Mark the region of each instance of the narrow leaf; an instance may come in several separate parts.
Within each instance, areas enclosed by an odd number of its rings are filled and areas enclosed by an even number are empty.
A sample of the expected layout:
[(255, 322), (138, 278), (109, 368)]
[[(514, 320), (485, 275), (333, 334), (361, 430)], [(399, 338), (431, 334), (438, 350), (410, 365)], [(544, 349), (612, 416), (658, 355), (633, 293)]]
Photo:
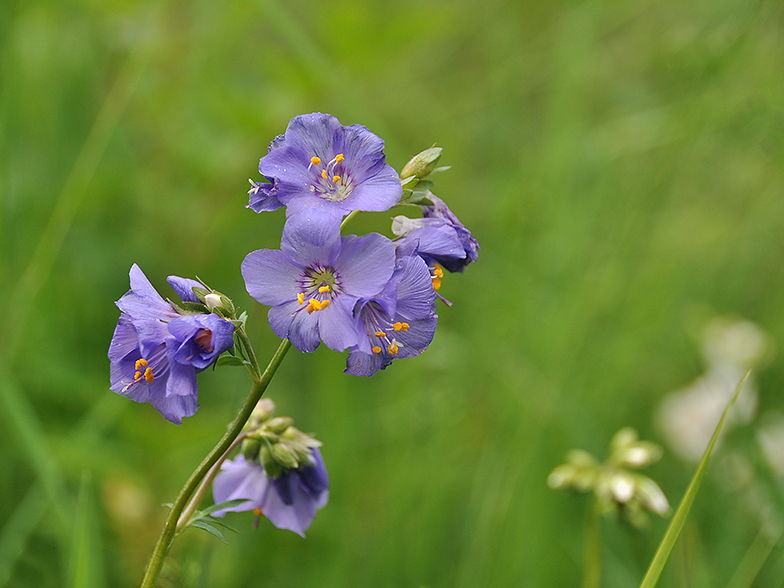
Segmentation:
[(705, 474), (712, 455), (713, 449), (731, 409), (734, 405), (750, 373), (748, 371), (738, 385), (734, 395), (724, 411), (692, 480), (678, 508), (673, 517), (665, 535), (641, 584), (641, 588), (654, 588), (660, 576), (685, 522)]
[(223, 535), (218, 529), (202, 520), (197, 520), (190, 523), (190, 526), (196, 527), (204, 530), (210, 533), (215, 536), (219, 539), (224, 543), (228, 544), (228, 542)]
[(221, 509), (232, 508), (249, 501), (246, 499), (241, 499), (235, 499), (215, 504), (205, 509), (200, 511), (201, 516), (208, 515)]

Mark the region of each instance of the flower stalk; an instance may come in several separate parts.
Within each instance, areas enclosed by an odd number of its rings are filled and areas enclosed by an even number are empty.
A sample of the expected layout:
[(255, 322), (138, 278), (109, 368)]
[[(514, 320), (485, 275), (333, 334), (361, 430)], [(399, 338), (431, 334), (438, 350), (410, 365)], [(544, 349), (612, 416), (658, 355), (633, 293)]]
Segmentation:
[(191, 475), (183, 487), (172, 506), (152, 555), (140, 588), (153, 588), (156, 584), (176, 534), (178, 521), (190, 498), (202, 480), (214, 465), (227, 451), (241, 433), (254, 408), (264, 393), (291, 345), (287, 338), (282, 341), (263, 373), (259, 375), (259, 367), (244, 329), (238, 329), (249, 356), (253, 368), (251, 372), (254, 377), (254, 383), (248, 396), (240, 411), (226, 433)]

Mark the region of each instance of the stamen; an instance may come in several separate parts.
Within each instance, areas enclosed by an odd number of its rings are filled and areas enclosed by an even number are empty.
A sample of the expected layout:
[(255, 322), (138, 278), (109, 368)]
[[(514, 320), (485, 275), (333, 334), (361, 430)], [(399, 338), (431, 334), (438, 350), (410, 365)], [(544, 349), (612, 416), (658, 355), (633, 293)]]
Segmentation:
[(209, 329), (201, 329), (198, 333), (194, 338), (195, 342), (201, 350), (210, 353), (213, 351), (213, 347), (211, 345), (212, 335), (212, 331)]
[(144, 374), (144, 379), (149, 383), (153, 382), (154, 378), (152, 370), (150, 367), (147, 367)]
[(377, 354), (381, 352), (382, 351), (381, 347), (377, 346), (375, 346), (372, 348), (372, 352), (375, 354)]
[(321, 308), (319, 302), (314, 299), (310, 299), (308, 303), (308, 305), (306, 309), (308, 313), (309, 314), (310, 314), (315, 311), (320, 309)]
[(341, 178), (342, 177), (338, 175), (334, 175), (332, 179), (333, 183), (337, 183)]
[(321, 163), (321, 159), (317, 156), (313, 156), (311, 159), (311, 166), (315, 165), (319, 165)]
[(145, 367), (149, 364), (148, 363), (144, 358), (137, 360), (135, 364), (135, 369), (140, 371), (141, 367)]
[(394, 340), (393, 340), (388, 349), (389, 353), (394, 355), (398, 353), (399, 349), (399, 347), (396, 341)]
[(324, 309), (325, 308), (330, 304), (330, 300), (325, 300), (320, 303), (320, 309)]
[(140, 379), (142, 374), (141, 373), (140, 371), (136, 371), (134, 375), (134, 380), (138, 380)]
[(339, 163), (345, 159), (343, 154), (341, 153), (335, 157), (335, 163)]
[(257, 507), (253, 509), (253, 513), (257, 516), (263, 516), (263, 512), (261, 507)]
[(373, 334), (377, 337), (385, 337), (386, 335), (386, 333), (382, 331), (377, 331)]
[(327, 177), (327, 173), (326, 169), (324, 169), (321, 174), (322, 178), (326, 179)]
[(304, 302), (304, 293), (298, 293), (297, 296), (297, 300), (299, 304), (303, 304)]
[(442, 278), (444, 277), (444, 273), (440, 265), (436, 263), (435, 265), (434, 263), (434, 275), (438, 278)]
[(434, 291), (440, 289), (441, 285), (441, 281), (439, 278), (435, 277), (432, 278), (433, 284)]
[(393, 327), (395, 331), (404, 331), (404, 332), (408, 330), (410, 326), (408, 323), (402, 322), (398, 322), (394, 323)]
[(329, 285), (324, 285), (319, 288), (319, 293), (323, 293), (331, 291)]

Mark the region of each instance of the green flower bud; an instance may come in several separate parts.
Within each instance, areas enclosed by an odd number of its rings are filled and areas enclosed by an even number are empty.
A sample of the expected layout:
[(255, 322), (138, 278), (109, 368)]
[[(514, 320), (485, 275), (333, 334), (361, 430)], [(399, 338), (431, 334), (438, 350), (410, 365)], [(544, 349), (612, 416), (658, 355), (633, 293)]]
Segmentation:
[(436, 168), (442, 152), (442, 148), (436, 147), (432, 147), (414, 156), (404, 167), (400, 175), (402, 179), (413, 177), (421, 179), (425, 178), (433, 172)]
[(276, 434), (280, 435), (284, 433), (287, 429), (293, 425), (293, 420), (289, 417), (277, 417), (270, 420), (265, 426), (266, 429)]
[(245, 438), (241, 445), (241, 452), (248, 462), (259, 462), (259, 454), (261, 447), (261, 440), (254, 438)]
[(299, 459), (297, 453), (285, 443), (278, 443), (273, 445), (271, 450), (273, 459), (287, 469), (293, 469), (299, 467)]
[(259, 460), (268, 476), (273, 479), (278, 477), (283, 473), (284, 469), (280, 463), (276, 461), (272, 453), (270, 446), (265, 444), (262, 447), (259, 454)]
[(265, 421), (271, 417), (276, 408), (274, 402), (268, 398), (263, 398), (257, 403), (252, 412), (251, 418), (259, 422)]

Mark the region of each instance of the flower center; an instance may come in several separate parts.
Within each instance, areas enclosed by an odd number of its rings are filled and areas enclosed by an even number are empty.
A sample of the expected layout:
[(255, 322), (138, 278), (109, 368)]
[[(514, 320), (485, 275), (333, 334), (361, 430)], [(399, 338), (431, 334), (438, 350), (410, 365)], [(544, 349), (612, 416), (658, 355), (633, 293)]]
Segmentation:
[(212, 337), (212, 333), (210, 329), (200, 329), (194, 339), (195, 342), (199, 348), (203, 353), (210, 353), (214, 350), (211, 344)]
[(402, 345), (393, 335), (397, 332), (406, 332), (410, 327), (409, 323), (399, 321), (391, 324), (385, 318), (387, 315), (379, 306), (371, 302), (363, 310), (363, 323), (371, 343), (371, 349), (374, 354), (380, 353), (385, 349), (390, 355), (396, 355)]
[(340, 292), (340, 286), (338, 278), (331, 268), (320, 268), (316, 269), (308, 269), (306, 273), (306, 277), (303, 284), (303, 291), (297, 294), (297, 301), (300, 306), (295, 312), (306, 310), (308, 314), (326, 308), (331, 303), (332, 299), (338, 296)]
[(324, 165), (318, 156), (311, 157), (308, 169), (311, 174), (311, 192), (325, 199), (336, 202), (344, 200), (350, 195), (353, 189), (353, 184), (347, 170), (346, 165), (341, 163), (346, 159), (341, 152)]

